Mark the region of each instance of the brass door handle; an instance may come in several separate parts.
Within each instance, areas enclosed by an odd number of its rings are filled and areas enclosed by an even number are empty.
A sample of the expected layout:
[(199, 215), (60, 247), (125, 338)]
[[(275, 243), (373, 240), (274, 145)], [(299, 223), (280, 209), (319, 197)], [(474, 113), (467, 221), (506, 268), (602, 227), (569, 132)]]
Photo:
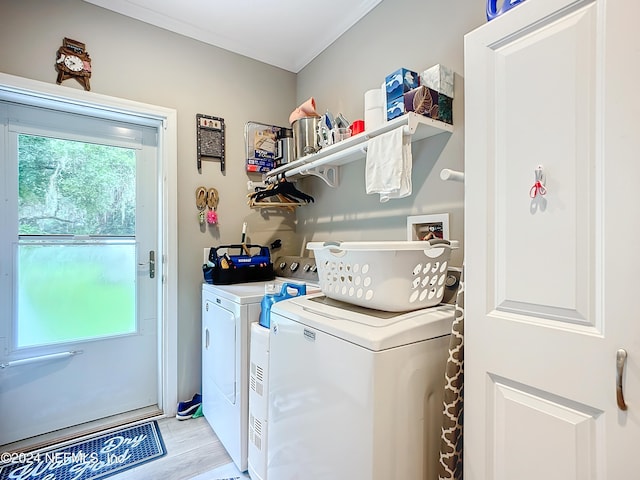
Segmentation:
[(626, 350), (622, 349), (618, 349), (616, 356), (616, 369), (617, 373), (616, 382), (616, 398), (619, 409), (624, 411), (628, 409), (624, 399), (623, 388), (623, 377), (624, 367), (626, 362), (627, 354)]

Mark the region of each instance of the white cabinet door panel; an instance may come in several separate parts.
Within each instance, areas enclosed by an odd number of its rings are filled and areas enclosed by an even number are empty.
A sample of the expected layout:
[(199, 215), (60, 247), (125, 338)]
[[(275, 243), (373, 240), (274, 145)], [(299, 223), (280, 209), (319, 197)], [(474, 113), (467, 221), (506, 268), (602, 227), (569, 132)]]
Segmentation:
[[(640, 440), (640, 327), (633, 302), (640, 252), (628, 244), (640, 234), (635, 181), (640, 177), (638, 118), (640, 103), (636, 88), (640, 79), (640, 43), (632, 19), (640, 14), (640, 5), (622, 0), (600, 1), (530, 0), (465, 36), (465, 198), (466, 300), (465, 351), (465, 479), (540, 480), (632, 478), (640, 471), (640, 458), (631, 451)], [(616, 352), (621, 347), (629, 353), (622, 385), (630, 408), (624, 412), (616, 403)], [(531, 197), (538, 167), (542, 169), (547, 194)]]
[[(593, 324), (594, 264), (593, 245), (586, 240), (593, 237), (594, 220), (591, 181), (595, 167), (593, 106), (596, 96), (590, 95), (595, 79), (595, 41), (590, 32), (594, 29), (595, 3), (543, 23), (533, 30), (525, 29), (491, 47), (496, 71), (494, 103), (495, 112), (495, 155), (490, 170), (495, 186), (487, 195), (495, 205), (495, 216), (488, 221), (496, 228), (495, 257), (492, 262), (496, 291), (494, 308), (563, 321)], [(547, 195), (530, 196), (538, 165), (542, 167)]]
[(494, 383), (491, 398), (495, 414), (494, 424), (496, 428), (496, 463), (494, 468), (496, 480), (536, 480), (550, 478), (558, 478), (578, 480), (597, 478), (595, 474), (598, 431), (602, 426), (600, 411), (500, 378), (493, 378)]

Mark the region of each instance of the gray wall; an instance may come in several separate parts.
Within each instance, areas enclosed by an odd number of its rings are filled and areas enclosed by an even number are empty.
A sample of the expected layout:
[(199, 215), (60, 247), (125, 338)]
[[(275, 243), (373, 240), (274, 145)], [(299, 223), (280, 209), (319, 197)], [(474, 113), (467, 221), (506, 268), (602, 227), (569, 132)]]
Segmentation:
[[(307, 240), (378, 240), (405, 239), (407, 215), (450, 212), (452, 238), (463, 241), (463, 185), (439, 180), (441, 168), (463, 169), (463, 34), (484, 23), (484, 1), (385, 0), (297, 75), (166, 31), (77, 0), (0, 0), (0, 71), (55, 84), (54, 54), (65, 36), (85, 42), (93, 61), (92, 92), (173, 108), (178, 111), (178, 174), (179, 308), (178, 394), (185, 399), (200, 389), (200, 296), (202, 248), (239, 240), (242, 222), (247, 221), (250, 241), (269, 244), (275, 238), (283, 239), (283, 253), (302, 253)], [(290, 112), (304, 100), (313, 95), (321, 111), (342, 112), (351, 120), (363, 117), (363, 92), (381, 85), (385, 75), (402, 66), (419, 71), (437, 63), (449, 66), (457, 73), (454, 106), (455, 132), (419, 142), (413, 145), (413, 196), (381, 204), (377, 197), (364, 194), (364, 160), (342, 168), (339, 188), (328, 188), (320, 179), (310, 178), (301, 181), (301, 188), (315, 196), (316, 203), (298, 209), (297, 216), (284, 213), (265, 215), (246, 206), (246, 181), (260, 178), (245, 174), (243, 127), (248, 120), (286, 126)], [(202, 175), (196, 171), (195, 115), (199, 113), (224, 117), (226, 125), (227, 173), (221, 175), (218, 162), (204, 162)], [(215, 187), (220, 191), (219, 228), (202, 228), (197, 224), (194, 191), (200, 185)], [(60, 88), (81, 88), (74, 80), (67, 80)], [(462, 248), (454, 257), (454, 263), (462, 264)]]
[[(385, 0), (298, 74), (296, 99), (298, 104), (312, 96), (316, 99), (317, 108), (321, 114), (327, 109), (333, 113), (342, 112), (351, 120), (364, 118), (364, 92), (379, 87), (387, 74), (403, 67), (419, 72), (438, 63), (448, 66), (455, 71), (454, 134), (445, 133), (413, 144), (413, 194), (407, 198), (380, 203), (377, 195), (367, 195), (365, 191), (364, 159), (341, 168), (339, 188), (330, 189), (318, 178), (305, 179), (305, 188), (317, 199), (313, 206), (300, 208), (298, 214), (298, 232), (304, 240), (406, 240), (406, 216), (450, 212), (450, 238), (463, 242), (463, 184), (441, 181), (439, 175), (443, 168), (463, 170), (464, 128), (463, 93), (463, 35), (486, 22), (484, 1), (480, 0), (457, 0), (448, 2), (416, 0)], [(462, 265), (463, 247), (453, 255), (453, 264)]]

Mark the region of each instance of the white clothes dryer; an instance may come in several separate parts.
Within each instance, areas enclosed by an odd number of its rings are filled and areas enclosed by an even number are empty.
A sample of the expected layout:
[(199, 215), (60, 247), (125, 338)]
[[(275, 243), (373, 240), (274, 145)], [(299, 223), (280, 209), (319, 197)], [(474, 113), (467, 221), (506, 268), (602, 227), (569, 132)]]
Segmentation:
[(269, 353), (269, 382), (267, 472), (267, 480), (290, 480), (302, 478), (344, 480), (435, 479), (437, 470), (445, 371), (451, 327), (456, 309), (450, 304), (399, 314), (368, 309), (329, 299), (320, 293), (276, 303), (272, 308)]

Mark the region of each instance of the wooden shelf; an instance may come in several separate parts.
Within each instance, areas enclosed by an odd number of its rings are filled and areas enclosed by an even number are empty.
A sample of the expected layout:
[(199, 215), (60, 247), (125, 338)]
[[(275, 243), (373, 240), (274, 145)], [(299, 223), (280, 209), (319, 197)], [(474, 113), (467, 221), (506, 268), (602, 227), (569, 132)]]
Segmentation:
[(313, 175), (321, 177), (329, 186), (336, 187), (338, 180), (338, 172), (336, 167), (347, 164), (365, 157), (368, 140), (399, 127), (405, 127), (405, 135), (412, 135), (412, 142), (446, 132), (453, 133), (453, 126), (446, 123), (410, 112), (402, 116), (386, 122), (380, 127), (371, 131), (366, 131), (335, 144), (324, 148), (317, 153), (305, 156), (268, 172), (264, 176), (266, 183), (276, 178), (289, 177), (297, 175)]

